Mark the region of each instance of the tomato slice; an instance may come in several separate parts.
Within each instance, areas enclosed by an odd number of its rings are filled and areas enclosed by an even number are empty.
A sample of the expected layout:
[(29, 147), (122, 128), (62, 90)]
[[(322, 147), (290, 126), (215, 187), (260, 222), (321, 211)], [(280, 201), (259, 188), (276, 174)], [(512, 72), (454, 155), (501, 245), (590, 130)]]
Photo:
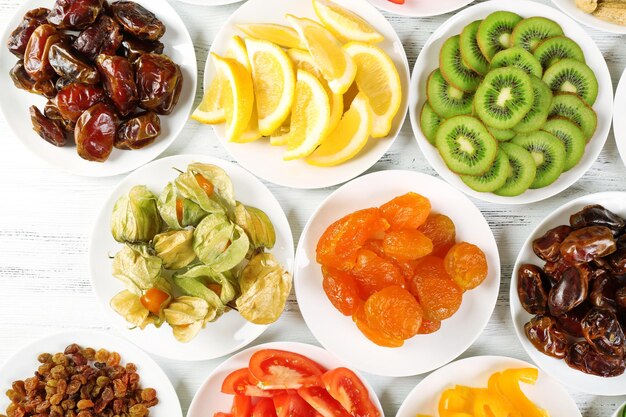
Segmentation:
[(253, 412), (252, 417), (277, 417), (276, 411), (273, 400), (269, 398), (261, 398), (257, 403), (254, 408)]
[(303, 387), (297, 391), (300, 396), (319, 413), (324, 417), (352, 417), (340, 403), (330, 395), (326, 389), (321, 387)]
[(233, 417), (252, 417), (252, 403), (251, 398), (244, 395), (238, 394), (234, 396), (231, 412)]
[(234, 395), (236, 394), (243, 395), (249, 395), (245, 392), (247, 387), (251, 385), (254, 386), (257, 384), (257, 381), (252, 375), (247, 368), (243, 368), (232, 372), (223, 381), (221, 389), (222, 393)]
[(318, 413), (305, 401), (296, 393), (290, 393), (279, 396), (273, 398), (274, 405), (276, 409), (277, 417), (318, 417)]
[(252, 397), (261, 398), (271, 398), (288, 393), (289, 390), (277, 389), (263, 389), (255, 385), (249, 385), (245, 387), (244, 395)]
[(326, 370), (321, 365), (302, 355), (296, 353), (279, 350), (269, 349), (265, 349), (254, 353), (250, 359), (249, 365), (249, 369), (253, 377), (259, 381), (261, 389), (296, 389), (306, 386), (310, 386), (321, 385), (320, 377)]
[(329, 394), (335, 399), (353, 416), (366, 417), (380, 417), (380, 412), (371, 400), (367, 389), (363, 383), (354, 372), (346, 368), (337, 368), (327, 372), (322, 376), (322, 380)]

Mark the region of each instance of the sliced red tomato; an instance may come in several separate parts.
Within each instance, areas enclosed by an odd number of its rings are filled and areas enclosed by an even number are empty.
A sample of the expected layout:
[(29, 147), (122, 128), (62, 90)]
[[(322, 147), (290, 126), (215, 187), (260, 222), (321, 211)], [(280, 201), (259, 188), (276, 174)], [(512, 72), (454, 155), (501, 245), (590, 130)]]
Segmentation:
[(380, 417), (380, 412), (371, 400), (367, 389), (363, 383), (354, 372), (346, 368), (337, 368), (327, 372), (322, 376), (322, 380), (326, 389), (330, 395), (340, 403), (351, 415), (361, 417)]
[(319, 413), (324, 417), (352, 417), (340, 403), (330, 395), (326, 389), (321, 387), (304, 387), (297, 390), (300, 396)]
[(236, 394), (245, 395), (249, 395), (245, 392), (247, 387), (251, 385), (255, 387), (258, 381), (253, 377), (248, 368), (243, 368), (232, 372), (223, 381), (221, 389), (222, 393), (234, 395)]
[(274, 405), (277, 413), (277, 417), (317, 417), (318, 413), (305, 401), (296, 393), (290, 393), (279, 396), (273, 398)]
[(252, 404), (251, 397), (246, 396), (238, 394), (234, 396), (231, 412), (233, 417), (252, 417)]
[(296, 353), (279, 350), (269, 349), (264, 349), (253, 354), (249, 363), (249, 369), (253, 377), (257, 379), (260, 383), (260, 387), (264, 389), (296, 389), (306, 386), (312, 386), (321, 385), (320, 377), (326, 370), (321, 365), (302, 355)]
[(276, 411), (273, 400), (269, 398), (261, 398), (254, 407), (252, 417), (277, 417)]
[(252, 397), (261, 398), (272, 398), (287, 393), (291, 390), (275, 389), (263, 389), (255, 385), (248, 385), (245, 388), (244, 396), (245, 395)]

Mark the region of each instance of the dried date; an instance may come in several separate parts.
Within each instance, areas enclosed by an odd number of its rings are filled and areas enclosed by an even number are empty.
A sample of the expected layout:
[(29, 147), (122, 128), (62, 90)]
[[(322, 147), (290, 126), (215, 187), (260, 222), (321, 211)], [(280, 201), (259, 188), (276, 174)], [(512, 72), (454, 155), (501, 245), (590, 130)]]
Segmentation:
[(87, 84), (97, 84), (100, 80), (99, 72), (92, 66), (80, 59), (72, 50), (68, 43), (60, 42), (51, 46), (49, 51), (48, 58), (51, 66), (58, 75), (65, 79)]
[(24, 56), (27, 45), (32, 34), (38, 26), (46, 23), (47, 16), (50, 10), (46, 8), (37, 8), (27, 12), (18, 26), (13, 30), (8, 39), (7, 46), (10, 52), (22, 60)]
[(548, 262), (556, 262), (561, 256), (560, 251), (560, 247), (565, 238), (571, 233), (572, 228), (566, 225), (561, 225), (549, 230), (542, 236), (534, 240), (532, 245), (534, 253), (541, 259)]
[(24, 56), (24, 67), (29, 76), (36, 81), (41, 80), (49, 79), (54, 77), (55, 73), (48, 60), (48, 54), (51, 46), (60, 40), (61, 36), (53, 26), (46, 24), (42, 24), (34, 30), (25, 49)]
[(589, 296), (589, 299), (594, 306), (615, 311), (616, 305), (615, 299), (617, 290), (619, 286), (619, 282), (612, 276), (604, 270), (599, 270), (594, 273), (595, 278), (593, 281), (592, 289)]
[(563, 272), (560, 280), (554, 285), (550, 291), (548, 298), (548, 306), (552, 315), (556, 316), (565, 314), (584, 302), (588, 295), (588, 281), (584, 278), (576, 267), (570, 267)]
[(137, 108), (137, 104), (139, 100), (133, 67), (125, 57), (104, 55), (100, 54), (96, 60), (96, 65), (103, 81), (104, 89), (116, 108), (120, 115), (126, 116), (133, 112)]
[(94, 22), (103, 9), (103, 0), (56, 0), (56, 1), (47, 18), (49, 23), (61, 29), (81, 29), (86, 27)]
[(584, 337), (591, 346), (598, 352), (604, 355), (613, 356), (622, 358), (624, 354), (625, 337), (622, 329), (615, 314), (607, 309), (592, 308), (587, 314), (581, 323)]
[(46, 117), (36, 106), (30, 106), (30, 116), (34, 131), (42, 138), (55, 146), (60, 147), (66, 145), (66, 135), (59, 123)]
[(120, 27), (110, 16), (102, 15), (95, 23), (84, 30), (79, 34), (73, 45), (76, 50), (88, 58), (93, 62), (99, 54), (114, 55), (122, 43), (123, 37)]
[(604, 257), (616, 251), (616, 242), (610, 229), (604, 226), (589, 226), (574, 231), (568, 235), (561, 245), (560, 250), (562, 257), (567, 261), (571, 263), (585, 263), (590, 262), (599, 257)]
[(140, 39), (153, 40), (157, 40), (162, 37), (166, 30), (165, 26), (156, 16), (156, 15), (139, 4), (131, 1), (115, 1), (110, 6), (110, 11), (114, 18), (120, 25), (124, 32)]
[(524, 327), (526, 335), (530, 342), (534, 345), (536, 349), (545, 354), (557, 358), (564, 358), (567, 352), (568, 340), (565, 334), (560, 331), (554, 318), (547, 316), (538, 315), (532, 318)]
[(148, 53), (152, 53), (161, 54), (164, 49), (164, 45), (159, 41), (152, 41), (136, 39), (129, 36), (127, 36), (122, 42), (123, 55), (128, 58), (131, 62), (135, 62), (141, 55)]
[(555, 318), (558, 324), (558, 328), (567, 334), (574, 337), (583, 337), (582, 325), (582, 321), (591, 308), (589, 302), (585, 302), (568, 312), (556, 317)]
[(100, 86), (78, 83), (71, 83), (60, 90), (54, 100), (55, 104), (64, 118), (75, 123), (82, 113), (97, 103), (105, 101), (106, 97), (104, 90)]
[(537, 266), (529, 264), (524, 264), (519, 268), (518, 273), (517, 289), (520, 301), (525, 310), (532, 314), (545, 314), (547, 311), (548, 295), (544, 285), (543, 271)]
[(624, 219), (600, 205), (591, 205), (585, 207), (580, 211), (571, 215), (570, 218), (570, 223), (573, 229), (578, 229), (590, 226), (603, 226), (612, 230), (617, 235), (623, 230), (626, 225)]
[(44, 108), (44, 114), (46, 117), (59, 123), (63, 130), (67, 132), (74, 132), (75, 123), (71, 121), (64, 118), (61, 114), (57, 106), (52, 102), (48, 101)]
[(183, 77), (179, 66), (173, 62), (167, 55), (149, 53), (141, 55), (136, 63), (136, 78), (140, 101), (140, 106), (145, 109), (154, 111), (158, 114), (166, 115), (171, 113), (179, 98), (183, 82)]
[(118, 129), (114, 145), (116, 148), (125, 150), (134, 149), (140, 149), (152, 144), (161, 133), (159, 116), (153, 112), (146, 112), (130, 119), (121, 124)]
[(76, 124), (74, 137), (77, 147), (78, 154), (84, 159), (91, 161), (103, 162), (107, 160), (112, 150), (118, 123), (118, 120), (114, 110), (108, 104), (102, 103), (97, 103), (82, 114)]
[(572, 368), (579, 370), (586, 373), (603, 377), (615, 377), (623, 374), (626, 369), (626, 365), (623, 358), (612, 357), (601, 354), (597, 352), (585, 341), (581, 341), (571, 345), (565, 358), (566, 363)]

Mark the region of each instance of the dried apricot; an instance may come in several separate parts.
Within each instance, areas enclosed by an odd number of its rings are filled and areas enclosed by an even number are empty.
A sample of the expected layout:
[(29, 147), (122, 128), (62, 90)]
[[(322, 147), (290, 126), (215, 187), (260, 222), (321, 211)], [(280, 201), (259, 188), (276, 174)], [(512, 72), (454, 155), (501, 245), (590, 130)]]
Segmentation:
[(415, 298), (405, 289), (399, 286), (389, 286), (374, 294), (367, 299), (364, 306), (366, 319), (371, 328), (378, 332), (383, 333), (395, 339), (407, 340), (417, 334), (421, 325), (423, 315), (422, 308)]
[(380, 257), (386, 259), (390, 261), (399, 268), (403, 276), (406, 280), (412, 279), (414, 273), (414, 269), (417, 264), (418, 260), (400, 261), (387, 256), (383, 250), (383, 240), (377, 239), (379, 240), (369, 240), (363, 247), (370, 250)]
[(462, 302), (463, 290), (450, 278), (445, 269), (443, 260), (433, 256), (428, 256), (421, 259), (416, 267), (414, 279), (408, 283), (409, 288), (412, 293), (417, 296), (424, 312), (424, 317), (430, 320), (437, 321), (443, 320), (452, 316), (459, 308)]
[(420, 231), (409, 229), (401, 230), (387, 232), (383, 240), (383, 250), (385, 254), (399, 261), (406, 261), (419, 259), (429, 254), (433, 251), (433, 242), (425, 235)]
[(359, 292), (362, 298), (367, 298), (376, 292), (381, 290), (386, 287), (393, 285), (404, 286), (405, 281), (401, 271), (393, 262), (378, 256), (372, 251), (368, 249), (359, 249), (356, 264), (350, 273), (355, 277)]
[(417, 229), (426, 221), (431, 209), (430, 201), (425, 197), (413, 192), (408, 193), (397, 197), (384, 204), (380, 208), (383, 215), (395, 230), (404, 229)]
[(429, 320), (424, 318), (420, 327), (418, 334), (429, 334), (433, 333), (437, 331), (441, 328), (441, 321), (435, 320)]
[(323, 288), (328, 298), (336, 309), (343, 314), (348, 316), (354, 314), (360, 302), (357, 285), (354, 278), (349, 273), (326, 267), (322, 267), (323, 281)]
[(361, 305), (352, 317), (353, 320), (357, 327), (363, 334), (366, 337), (371, 341), (380, 346), (387, 347), (401, 347), (404, 343), (403, 339), (394, 338), (384, 333), (382, 333), (373, 329), (368, 322), (363, 305)]
[(437, 256), (444, 257), (450, 248), (455, 244), (456, 232), (455, 225), (451, 219), (445, 215), (436, 213), (429, 216), (426, 221), (419, 230), (431, 240), (433, 244), (433, 254)]
[(448, 252), (445, 257), (444, 262), (445, 269), (454, 281), (464, 290), (469, 290), (474, 288), (481, 284), (486, 279), (488, 272), (488, 264), (484, 252), (478, 247), (465, 241), (454, 245)]

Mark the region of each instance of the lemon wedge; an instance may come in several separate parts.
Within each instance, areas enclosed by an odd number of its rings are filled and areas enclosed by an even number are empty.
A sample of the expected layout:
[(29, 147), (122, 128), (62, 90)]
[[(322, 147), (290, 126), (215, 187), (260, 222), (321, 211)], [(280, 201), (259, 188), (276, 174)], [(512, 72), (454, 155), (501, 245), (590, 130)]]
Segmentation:
[(299, 36), (295, 30), (287, 26), (276, 24), (262, 24), (237, 24), (236, 27), (252, 38), (266, 40), (286, 48), (305, 48)]
[(338, 38), (343, 42), (354, 41), (359, 41), (369, 43), (377, 43), (383, 41), (384, 37), (379, 33), (365, 20), (356, 14), (348, 10), (329, 0), (313, 0), (313, 4), (315, 12), (322, 23)]
[(295, 96), (288, 139), (287, 150), (284, 155), (285, 160), (303, 158), (311, 154), (323, 140), (327, 133), (330, 119), (330, 109), (329, 98), (320, 81), (312, 74), (304, 70), (298, 70)]
[(352, 57), (357, 67), (357, 72), (355, 80), (359, 90), (367, 96), (373, 111), (372, 137), (378, 138), (387, 136), (391, 129), (391, 124), (401, 105), (402, 96), (401, 81), (397, 70), (392, 60), (383, 50), (376, 46), (360, 42), (351, 42), (343, 46), (346, 52)]
[(245, 39), (248, 56), (252, 69), (252, 75), (258, 119), (258, 128), (261, 135), (269, 135), (281, 126), (290, 113), (294, 98), (295, 84), (295, 76), (292, 62), (282, 48), (275, 44), (265, 40)]
[(355, 77), (356, 73), (356, 66), (352, 59), (342, 47), (341, 43), (330, 31), (320, 24), (312, 20), (305, 18), (298, 18), (288, 14), (286, 18), (298, 33), (306, 48), (313, 58), (316, 67), (323, 75), (332, 91), (337, 94), (342, 94), (349, 88)]
[(318, 166), (332, 166), (340, 164), (356, 156), (363, 148), (366, 144), (370, 136), (373, 118), (372, 110), (368, 99), (363, 93), (359, 93), (353, 101), (350, 108), (343, 116), (337, 127), (323, 140), (321, 144), (306, 160), (310, 164)]

